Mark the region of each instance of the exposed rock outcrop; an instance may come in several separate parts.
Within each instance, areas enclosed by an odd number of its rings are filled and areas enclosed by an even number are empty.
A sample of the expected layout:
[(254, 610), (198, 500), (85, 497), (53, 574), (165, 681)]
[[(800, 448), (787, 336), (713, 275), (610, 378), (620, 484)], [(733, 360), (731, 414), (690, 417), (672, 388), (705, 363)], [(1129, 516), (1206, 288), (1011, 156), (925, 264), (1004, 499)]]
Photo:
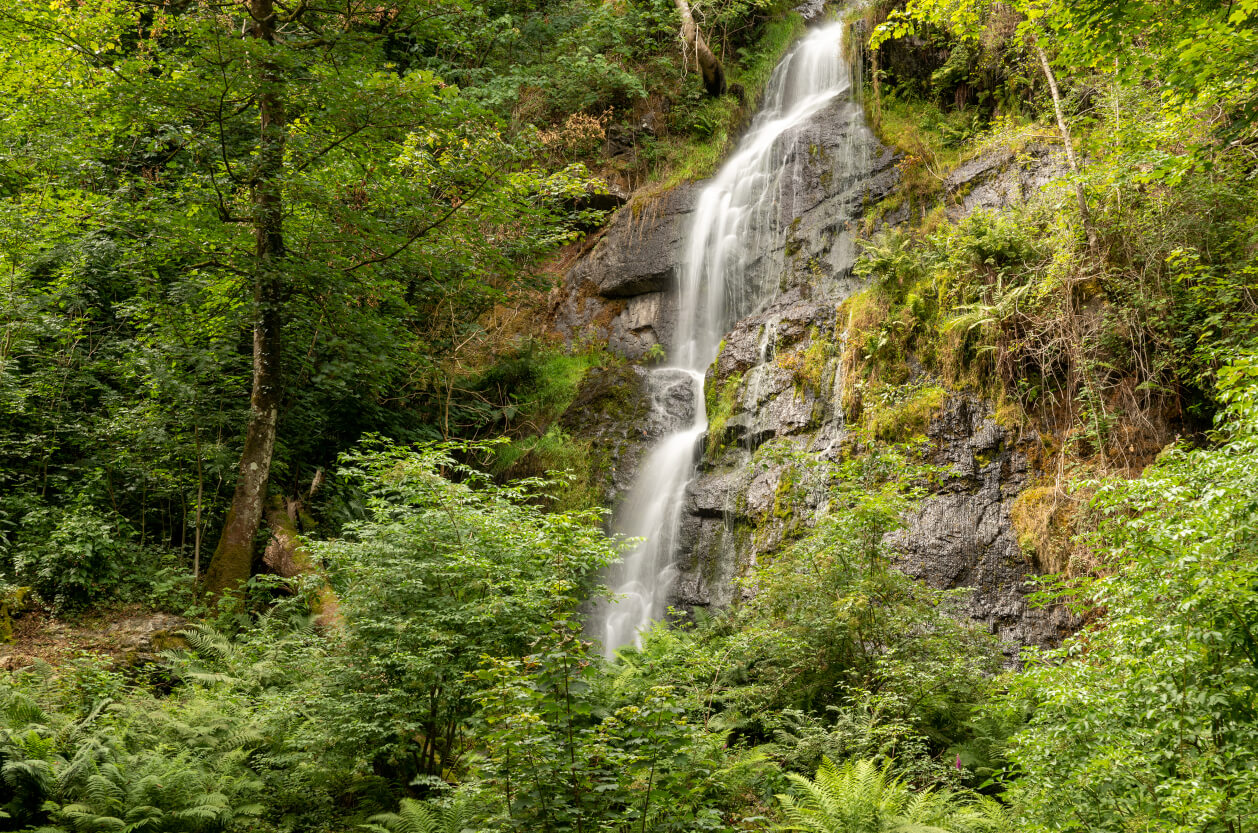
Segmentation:
[[(686, 493), (672, 602), (684, 609), (727, 605), (746, 591), (734, 580), (764, 557), (792, 541), (826, 509), (828, 479), (849, 435), (842, 410), (844, 325), (837, 315), (841, 302), (860, 287), (850, 272), (855, 253), (851, 225), (896, 185), (895, 155), (877, 142), (847, 100), (836, 100), (823, 116), (802, 130), (775, 199), (776, 216), (754, 232), (767, 243), (744, 273), (772, 299), (734, 324), (705, 378), (709, 432), (699, 468)], [(991, 418), (983, 402), (952, 394), (927, 427), (933, 461), (948, 472), (937, 490), (906, 518), (906, 528), (890, 537), (902, 570), (939, 588), (973, 587), (966, 609), (1011, 646), (1054, 644), (1078, 624), (1064, 609), (1037, 610), (1026, 599), (1031, 566), (1021, 553), (1009, 514), (1014, 497), (1034, 479), (1026, 438), (1016, 438)], [(630, 360), (672, 343), (679, 269), (701, 182), (652, 197), (635, 199), (618, 213), (594, 249), (571, 269), (553, 307), (556, 329), (572, 344), (599, 340)], [(638, 465), (657, 440), (690, 418), (684, 382), (629, 366), (593, 371), (563, 422), (566, 431), (594, 439), (607, 456), (605, 491), (610, 505), (631, 486)], [(994, 151), (965, 163), (947, 178), (948, 214), (954, 221), (977, 209), (1000, 210), (1067, 172), (1064, 160), (1050, 145), (1034, 145), (1022, 152)]]
[(1009, 148), (1001, 148), (984, 153), (962, 164), (945, 178), (944, 185), (949, 198), (948, 217), (954, 222), (977, 210), (997, 210), (1022, 202), (1027, 196), (1070, 172), (1067, 162), (1060, 148), (1044, 144), (1034, 144), (1017, 154)]
[(605, 341), (611, 350), (630, 358), (640, 358), (655, 346), (670, 343), (675, 318), (675, 293), (678, 257), (693, 208), (694, 186), (686, 185), (652, 198), (639, 196), (616, 214), (595, 247), (570, 270), (552, 312), (555, 329), (571, 343)]
[(939, 489), (907, 517), (905, 528), (889, 536), (889, 541), (900, 554), (897, 564), (902, 571), (940, 589), (973, 588), (967, 603), (969, 613), (1011, 646), (1031, 645), (1052, 646), (1077, 627), (1079, 623), (1064, 607), (1037, 608), (1026, 600), (1033, 567), (1021, 550), (1009, 515), (1014, 499), (1034, 478), (1029, 452), (1038, 441), (1035, 435), (1019, 437), (992, 419), (985, 404), (970, 396), (952, 395), (941, 411), (932, 418), (927, 433), (932, 441), (931, 462), (944, 468), (945, 474)]
[(121, 654), (128, 664), (142, 664), (155, 661), (162, 652), (187, 647), (187, 642), (181, 631), (191, 623), (185, 618), (164, 613), (156, 613), (148, 615), (136, 616), (115, 623), (107, 628), (105, 635), (113, 646), (115, 652)]
[(686, 378), (659, 373), (650, 374), (640, 367), (627, 365), (593, 368), (587, 373), (573, 402), (559, 419), (559, 426), (571, 435), (591, 439), (600, 463), (601, 489), (606, 506), (614, 506), (631, 485), (642, 456), (663, 436), (690, 422), (694, 413), (694, 404)]

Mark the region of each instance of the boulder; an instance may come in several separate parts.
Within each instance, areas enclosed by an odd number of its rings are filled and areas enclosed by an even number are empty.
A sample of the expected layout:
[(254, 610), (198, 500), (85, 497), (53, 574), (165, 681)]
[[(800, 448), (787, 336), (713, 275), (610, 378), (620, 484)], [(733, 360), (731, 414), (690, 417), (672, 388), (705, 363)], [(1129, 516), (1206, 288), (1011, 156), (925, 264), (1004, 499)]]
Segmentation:
[(181, 632), (191, 624), (186, 618), (165, 613), (156, 613), (147, 615), (131, 617), (112, 624), (105, 631), (105, 636), (114, 651), (120, 654), (128, 664), (142, 664), (156, 660), (162, 652), (187, 647), (187, 640)]

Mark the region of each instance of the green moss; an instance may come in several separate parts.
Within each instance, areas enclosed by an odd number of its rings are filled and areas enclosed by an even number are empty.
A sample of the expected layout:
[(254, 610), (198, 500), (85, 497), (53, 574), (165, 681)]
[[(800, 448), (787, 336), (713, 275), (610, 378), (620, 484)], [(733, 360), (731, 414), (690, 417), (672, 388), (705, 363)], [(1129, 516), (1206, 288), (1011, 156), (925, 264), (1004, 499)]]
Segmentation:
[[(927, 217), (927, 207), (938, 200), (944, 192), (944, 178), (962, 161), (963, 153), (958, 137), (964, 136), (971, 125), (972, 113), (965, 111), (944, 112), (932, 101), (887, 96), (882, 99), (882, 108), (873, 120), (880, 139), (903, 154), (898, 166), (900, 178), (899, 194), (911, 205), (910, 221)], [(883, 215), (902, 206), (902, 201), (888, 208)]]
[(740, 389), (743, 377), (741, 373), (734, 373), (722, 382), (711, 386), (705, 393), (705, 402), (708, 418), (707, 453), (711, 455), (719, 451), (723, 444), (724, 430), (726, 424), (738, 405)]
[(14, 641), (13, 618), (29, 609), (32, 595), (32, 588), (24, 586), (11, 586), (6, 588), (0, 600), (0, 643), (10, 643)]
[(482, 394), (483, 400), (498, 407), (497, 418), (502, 420), (509, 433), (542, 433), (572, 402), (586, 373), (592, 368), (614, 364), (617, 359), (601, 349), (572, 352), (562, 347), (531, 340), (509, 354), (499, 356), (493, 364), (483, 370), (471, 387)]
[(803, 351), (794, 369), (794, 378), (797, 389), (808, 390), (818, 393), (825, 389), (832, 360), (838, 355), (838, 346), (833, 342), (821, 336), (813, 329), (809, 346)]
[(542, 435), (518, 439), (496, 447), (491, 467), (493, 473), (511, 478), (553, 476), (556, 482), (550, 493), (552, 497), (551, 507), (560, 511), (584, 509), (602, 505), (603, 501), (604, 474), (608, 471), (608, 450), (595, 444), (592, 440), (575, 438), (557, 426), (553, 426)]
[(788, 467), (782, 471), (774, 494), (773, 517), (780, 520), (789, 520), (793, 518), (796, 512), (799, 496), (796, 492), (799, 476), (794, 468)]
[(867, 400), (865, 413), (867, 424), (874, 437), (885, 442), (901, 442), (924, 434), (932, 415), (942, 407), (948, 393), (940, 386), (931, 386), (912, 390), (904, 399), (879, 405)]

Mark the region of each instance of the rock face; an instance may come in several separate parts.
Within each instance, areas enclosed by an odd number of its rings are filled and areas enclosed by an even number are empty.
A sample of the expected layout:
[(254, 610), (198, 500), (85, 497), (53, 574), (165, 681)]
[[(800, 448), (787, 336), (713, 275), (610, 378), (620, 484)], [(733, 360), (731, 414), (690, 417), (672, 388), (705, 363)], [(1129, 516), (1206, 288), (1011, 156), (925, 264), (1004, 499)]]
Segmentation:
[(639, 197), (617, 213), (594, 249), (568, 272), (563, 292), (554, 307), (554, 326), (571, 344), (595, 340), (605, 341), (612, 350), (630, 358), (640, 358), (656, 345), (669, 344), (675, 320), (675, 293), (678, 257), (693, 208), (695, 187), (687, 184), (656, 198)]
[(642, 457), (661, 437), (692, 421), (694, 413), (693, 398), (684, 378), (663, 373), (649, 374), (642, 367), (618, 365), (593, 369), (587, 373), (573, 402), (559, 420), (560, 427), (571, 435), (591, 439), (603, 465), (601, 489), (606, 506), (613, 507), (630, 487)]
[(1017, 155), (1007, 147), (987, 152), (961, 165), (946, 178), (944, 184), (951, 199), (948, 215), (951, 220), (956, 221), (976, 210), (998, 210), (1021, 202), (1029, 195), (1070, 172), (1062, 150), (1046, 145), (1035, 143)]
[(852, 287), (836, 280), (833, 293), (808, 298), (807, 287), (797, 285), (783, 292), (768, 308), (737, 322), (704, 380), (710, 421), (706, 450), (690, 488), (680, 536), (681, 549), (674, 595), (678, 608), (725, 606), (736, 598), (732, 577), (743, 574), (763, 555), (775, 551), (806, 526), (825, 503), (829, 464), (837, 457), (844, 431), (840, 358), (842, 339), (837, 313), (839, 301)]
[[(837, 313), (843, 300), (861, 287), (850, 272), (855, 255), (851, 227), (866, 209), (886, 197), (896, 185), (895, 158), (866, 128), (855, 103), (838, 99), (804, 131), (774, 204), (779, 214), (769, 222), (778, 237), (747, 268), (748, 279), (774, 289), (766, 302), (733, 325), (705, 379), (709, 431), (697, 473), (686, 490), (672, 603), (683, 609), (728, 605), (745, 592), (734, 579), (803, 532), (827, 506), (827, 482), (849, 436), (842, 411), (844, 326)], [(968, 611), (1012, 646), (1054, 644), (1076, 624), (1064, 611), (1033, 609), (1025, 599), (1030, 568), (1020, 552), (1010, 518), (1010, 504), (1033, 477), (1025, 448), (989, 417), (979, 401), (953, 395), (928, 428), (936, 463), (948, 469), (942, 487), (906, 519), (906, 528), (890, 538), (904, 571), (939, 588), (973, 587)], [(620, 210), (594, 249), (571, 269), (553, 308), (556, 329), (572, 344), (605, 341), (610, 349), (632, 360), (669, 346), (675, 327), (677, 280), (700, 182), (649, 199), (639, 197)], [(658, 439), (689, 420), (684, 384), (633, 367), (592, 373), (563, 423), (566, 431), (595, 438), (608, 455), (605, 490), (610, 506), (630, 488), (638, 464)], [(1048, 147), (1033, 147), (1020, 156), (1004, 151), (981, 156), (956, 170), (947, 181), (951, 217), (1010, 205), (1066, 170)]]
[(180, 630), (190, 625), (189, 621), (181, 617), (163, 613), (132, 617), (111, 625), (106, 631), (106, 635), (115, 647), (116, 651), (121, 653), (129, 664), (141, 664), (154, 661), (162, 651), (184, 648), (187, 644)]
[(939, 489), (908, 516), (905, 528), (890, 535), (888, 541), (900, 554), (896, 564), (902, 571), (940, 589), (971, 587), (967, 611), (1010, 646), (1030, 645), (1053, 646), (1080, 624), (1065, 608), (1042, 609), (1031, 606), (1026, 598), (1032, 567), (1020, 549), (1010, 515), (1011, 504), (1033, 477), (1027, 451), (1039, 437), (1017, 437), (990, 418), (985, 403), (965, 395), (949, 397), (942, 410), (932, 418), (927, 433), (932, 442), (931, 462), (944, 468), (945, 476)]

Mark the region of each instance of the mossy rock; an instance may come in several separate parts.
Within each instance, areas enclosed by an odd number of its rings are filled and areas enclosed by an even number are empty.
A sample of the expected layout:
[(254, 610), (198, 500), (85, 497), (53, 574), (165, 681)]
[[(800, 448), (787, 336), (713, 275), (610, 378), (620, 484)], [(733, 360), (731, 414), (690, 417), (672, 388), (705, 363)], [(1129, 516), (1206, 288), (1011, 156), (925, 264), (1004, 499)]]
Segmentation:
[(611, 425), (639, 425), (648, 418), (650, 410), (649, 395), (644, 374), (629, 365), (614, 365), (612, 366), (591, 368), (585, 375), (572, 402), (559, 419), (560, 426), (571, 435), (579, 437), (595, 436)]
[(948, 394), (942, 387), (932, 386), (915, 391), (905, 399), (894, 404), (875, 408), (866, 403), (866, 418), (874, 438), (886, 442), (899, 442), (924, 434), (932, 416), (941, 409)]
[(12, 643), (14, 639), (13, 619), (28, 611), (34, 600), (34, 594), (32, 588), (23, 586), (9, 588), (0, 599), (0, 643)]

